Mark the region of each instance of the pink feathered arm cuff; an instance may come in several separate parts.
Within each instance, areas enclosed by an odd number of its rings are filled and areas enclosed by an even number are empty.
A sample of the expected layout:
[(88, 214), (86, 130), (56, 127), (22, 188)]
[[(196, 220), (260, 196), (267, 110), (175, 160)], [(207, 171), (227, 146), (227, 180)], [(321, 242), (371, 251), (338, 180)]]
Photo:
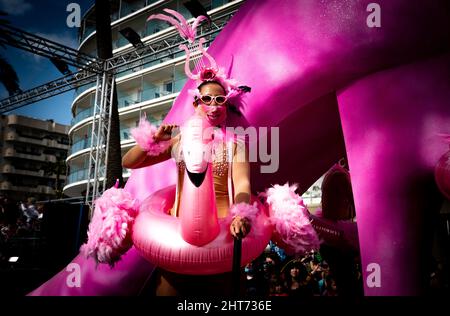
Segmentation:
[(233, 217), (238, 216), (245, 218), (246, 218), (251, 222), (253, 222), (256, 218), (258, 214), (259, 210), (256, 203), (250, 204), (244, 202), (240, 202), (242, 203), (233, 204), (230, 209), (230, 212)]
[(155, 141), (154, 136), (159, 128), (149, 123), (145, 117), (141, 117), (138, 127), (131, 129), (131, 133), (133, 137), (141, 149), (148, 153), (146, 155), (156, 156), (167, 150), (170, 146), (170, 141)]

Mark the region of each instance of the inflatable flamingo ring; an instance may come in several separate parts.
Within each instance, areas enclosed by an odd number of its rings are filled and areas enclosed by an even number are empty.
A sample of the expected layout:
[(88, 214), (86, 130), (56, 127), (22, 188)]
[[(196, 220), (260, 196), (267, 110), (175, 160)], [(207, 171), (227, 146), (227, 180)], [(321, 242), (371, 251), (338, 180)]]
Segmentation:
[[(233, 238), (229, 230), (231, 215), (235, 213), (232, 206), (230, 217), (218, 219), (212, 172), (211, 154), (213, 139), (213, 130), (206, 121), (196, 114), (183, 126), (181, 145), (185, 167), (181, 193), (176, 191), (174, 186), (168, 187), (156, 192), (141, 203), (139, 214), (135, 220), (133, 229), (132, 238), (134, 245), (143, 257), (160, 267), (169, 271), (185, 274), (212, 274), (232, 271)], [(252, 228), (249, 234), (242, 240), (242, 264), (249, 262), (255, 258), (263, 251), (270, 239), (272, 231), (272, 226), (269, 222), (267, 209), (257, 200), (253, 199), (253, 205), (247, 205), (248, 210), (254, 214), (247, 213), (247, 217), (252, 217)], [(179, 217), (175, 217), (168, 214), (169, 210), (174, 204), (180, 194), (178, 210)], [(232, 159), (228, 159), (229, 167), (229, 192), (233, 192), (231, 188), (231, 163)], [(232, 140), (228, 140), (226, 146), (233, 146)]]

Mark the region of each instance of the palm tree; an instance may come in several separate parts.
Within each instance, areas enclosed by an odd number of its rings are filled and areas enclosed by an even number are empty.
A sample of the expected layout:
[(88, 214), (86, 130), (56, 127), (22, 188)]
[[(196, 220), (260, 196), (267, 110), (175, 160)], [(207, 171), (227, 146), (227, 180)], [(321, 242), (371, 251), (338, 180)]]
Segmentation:
[[(118, 111), (118, 105), (115, 80), (114, 83), (114, 91), (112, 105), (110, 131), (106, 180), (106, 188), (112, 187), (118, 178), (121, 187), (123, 184), (121, 158), (120, 135), (120, 123)], [(110, 4), (108, 0), (96, 0), (95, 3), (96, 29), (97, 51), (98, 58), (107, 59), (113, 57), (112, 48), (111, 19), (110, 18)]]
[[(21, 92), (19, 85), (19, 80), (17, 75), (15, 71), (11, 65), (0, 55), (0, 81), (6, 89), (10, 96)], [(8, 14), (0, 10), (0, 26), (3, 25), (9, 24), (9, 21), (3, 18)], [(8, 36), (3, 32), (0, 31), (0, 38), (8, 41)], [(1, 42), (0, 45), (2, 48), (6, 48)]]
[(60, 158), (55, 162), (48, 162), (44, 167), (44, 171), (45, 175), (49, 175), (50, 176), (54, 174), (56, 175), (55, 184), (55, 188), (56, 198), (58, 199), (62, 198), (63, 194), (63, 192), (61, 188), (60, 187), (60, 176), (66, 172), (66, 165), (65, 160), (64, 158)]

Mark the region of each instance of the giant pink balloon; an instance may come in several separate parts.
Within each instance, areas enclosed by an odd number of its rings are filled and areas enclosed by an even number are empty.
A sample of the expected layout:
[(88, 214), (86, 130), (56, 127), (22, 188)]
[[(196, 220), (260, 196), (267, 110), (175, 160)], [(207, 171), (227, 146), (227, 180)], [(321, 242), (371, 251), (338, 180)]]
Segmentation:
[[(352, 177), (364, 265), (382, 260), (383, 271), (404, 267), (396, 274), (388, 272), (382, 280), (392, 279), (380, 288), (365, 288), (366, 294), (375, 295), (416, 293), (421, 287), (419, 269), (406, 258), (417, 258), (417, 237), (421, 232), (419, 217), (410, 217), (411, 213), (418, 214), (425, 209), (419, 188), (426, 188), (421, 178), (432, 174), (428, 166), (435, 165), (443, 150), (442, 145), (424, 137), (436, 131), (431, 123), (447, 124), (448, 99), (443, 99), (440, 108), (435, 102), (442, 93), (442, 87), (448, 88), (442, 75), (443, 70), (411, 72), (411, 87), (406, 86), (406, 74), (395, 76), (401, 83), (399, 103), (392, 103), (392, 95), (383, 96), (386, 89), (398, 85), (394, 80), (389, 87), (382, 84), (383, 80), (364, 80), (358, 85), (342, 91), (339, 101), (346, 132), (346, 144), (343, 136), (335, 91), (347, 86), (350, 82), (382, 70), (427, 58), (448, 49), (448, 36), (450, 19), (446, 0), (427, 1), (413, 0), (376, 0), (381, 9), (381, 28), (369, 28), (366, 23), (369, 0), (341, 1), (309, 1), (247, 0), (217, 37), (209, 49), (220, 65), (230, 69), (232, 77), (253, 88), (246, 98), (241, 117), (230, 115), (228, 124), (236, 126), (279, 127), (279, 156), (273, 158), (277, 171), (273, 173), (260, 173), (260, 163), (252, 165), (252, 189), (260, 191), (274, 183), (299, 182), (301, 190), (305, 190), (346, 153), (347, 146)], [(134, 170), (125, 188), (141, 201), (159, 189), (175, 184), (177, 174), (172, 160), (159, 165)], [(182, 123), (193, 113), (192, 100), (186, 91), (195, 84), (190, 80), (183, 89), (164, 122)], [(383, 156), (396, 157), (397, 151), (404, 160), (398, 162), (398, 166), (406, 162), (398, 171), (390, 167), (393, 174), (389, 177), (383, 169)], [(372, 135), (380, 136), (386, 146), (376, 146), (374, 138), (367, 138), (369, 147), (363, 141), (355, 142), (348, 139), (365, 135), (359, 126), (371, 126)], [(107, 286), (121, 294), (123, 284), (111, 281), (103, 283), (91, 278), (91, 283), (101, 296)], [(417, 105), (416, 95), (423, 95), (424, 104), (433, 103), (431, 111), (423, 105), (420, 111), (412, 112), (406, 104), (407, 99)], [(62, 278), (48, 285), (47, 293), (58, 295)], [(368, 173), (365, 160), (358, 162), (358, 154), (374, 162), (374, 173)], [(428, 162), (426, 169), (413, 164), (425, 157)], [(367, 175), (379, 174), (383, 177), (371, 177), (374, 181), (369, 183), (361, 178)], [(143, 262), (136, 260), (127, 266), (132, 271)], [(389, 200), (382, 188), (394, 188)], [(418, 138), (411, 126), (422, 127)], [(110, 270), (111, 280), (122, 271)], [(391, 253), (397, 253), (390, 261), (386, 257)], [(417, 73), (427, 75), (417, 80)], [(392, 161), (387, 160), (389, 167), (394, 165)], [(351, 115), (353, 110), (361, 115)], [(409, 133), (402, 131), (406, 125)], [(373, 224), (379, 229), (374, 233)], [(402, 227), (394, 234), (397, 226)], [(372, 148), (381, 149), (375, 153)], [(268, 133), (275, 138), (276, 133)], [(405, 156), (407, 146), (409, 155)]]

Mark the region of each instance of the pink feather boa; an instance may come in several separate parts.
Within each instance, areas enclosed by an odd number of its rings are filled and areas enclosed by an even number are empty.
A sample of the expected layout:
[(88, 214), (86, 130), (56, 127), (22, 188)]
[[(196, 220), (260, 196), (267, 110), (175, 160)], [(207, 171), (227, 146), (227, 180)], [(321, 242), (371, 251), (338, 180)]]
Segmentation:
[(147, 155), (156, 156), (165, 151), (170, 147), (170, 141), (158, 141), (160, 142), (155, 141), (153, 137), (156, 133), (158, 129), (157, 127), (153, 125), (148, 122), (145, 116), (141, 118), (138, 127), (131, 129), (131, 133), (133, 137), (141, 149), (147, 152)]
[(276, 185), (266, 191), (267, 203), (269, 204), (270, 218), (275, 230), (273, 236), (273, 240), (289, 254), (301, 255), (312, 250), (318, 250), (320, 246), (320, 242), (317, 234), (312, 225), (309, 217), (309, 213), (300, 196), (295, 193), (297, 185), (290, 186), (287, 182), (284, 186)]
[(82, 245), (80, 251), (87, 257), (93, 257), (97, 263), (107, 263), (113, 266), (115, 262), (119, 261), (121, 256), (132, 247), (131, 234), (132, 226), (138, 211), (139, 204), (137, 200), (132, 198), (130, 193), (119, 188), (114, 187), (105, 191), (94, 203), (95, 207), (93, 216), (89, 225), (88, 240), (86, 244)]

